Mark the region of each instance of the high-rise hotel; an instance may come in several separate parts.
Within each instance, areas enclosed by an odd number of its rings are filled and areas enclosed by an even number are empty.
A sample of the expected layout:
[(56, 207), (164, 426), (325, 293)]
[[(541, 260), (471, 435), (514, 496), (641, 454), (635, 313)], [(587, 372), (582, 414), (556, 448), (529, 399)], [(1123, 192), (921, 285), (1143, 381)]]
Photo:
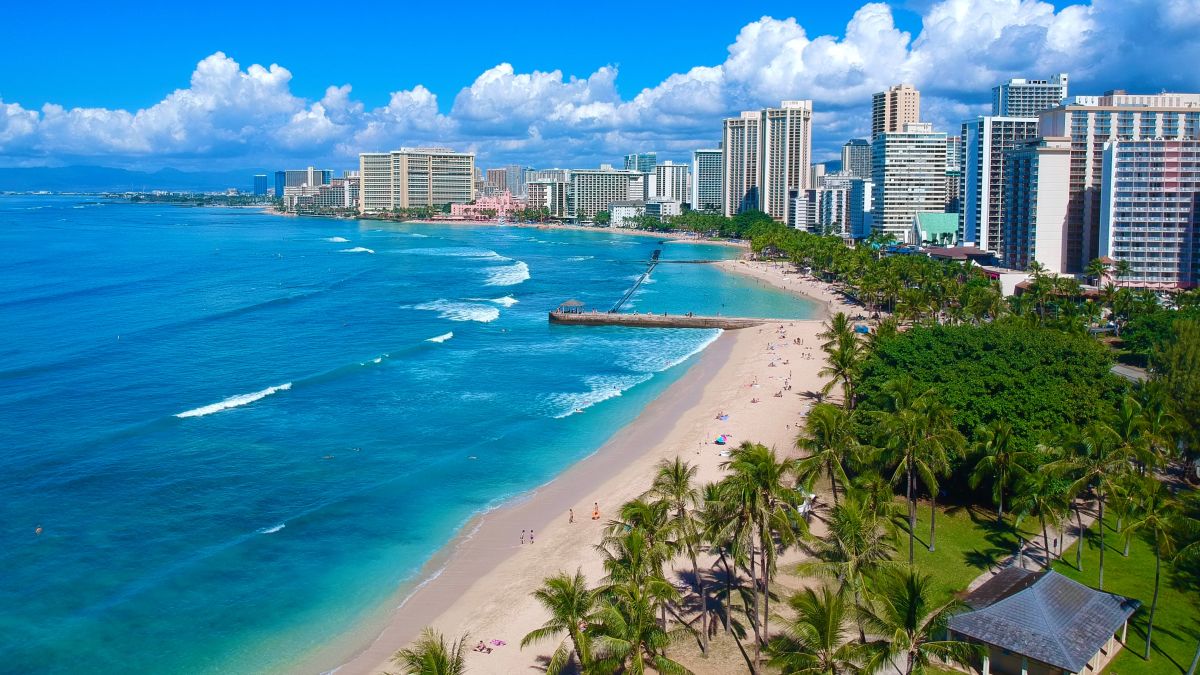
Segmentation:
[(899, 242), (912, 243), (913, 222), (918, 213), (944, 213), (946, 202), (946, 167), (947, 135), (943, 132), (934, 132), (930, 123), (907, 123), (901, 131), (884, 131), (875, 136), (872, 148), (873, 172), (873, 227), (875, 231), (894, 236)]
[[(1100, 256), (1101, 215), (1104, 205), (1101, 200), (1105, 146), (1113, 141), (1174, 140), (1200, 140), (1200, 94), (1167, 93), (1148, 95), (1134, 95), (1118, 90), (1099, 96), (1077, 96), (1069, 103), (1042, 113), (1040, 117), (1039, 135), (1043, 137), (1068, 137), (1071, 144), (1070, 169), (1068, 188), (1070, 192), (1066, 226), (1065, 257), (1068, 262), (1067, 272), (1080, 273), (1089, 261)], [(1164, 188), (1156, 191), (1155, 195), (1162, 195)]]
[(723, 166), (721, 149), (698, 149), (693, 152), (693, 185), (692, 208), (699, 211), (714, 212), (720, 212), (723, 208)]
[(920, 122), (920, 92), (909, 84), (900, 84), (891, 87), (883, 92), (874, 93), (872, 104), (872, 138), (884, 132), (902, 132), (907, 124)]
[(468, 203), (474, 199), (474, 153), (458, 153), (446, 148), (403, 148), (387, 153), (360, 153), (360, 213), (375, 212), (399, 208), (438, 207), (451, 203)]
[(758, 209), (780, 222), (788, 222), (789, 202), (801, 191), (808, 188), (812, 149), (812, 102), (808, 100), (782, 101), (780, 107), (744, 112), (737, 118), (726, 119), (723, 124), (724, 215), (732, 216), (747, 210)]

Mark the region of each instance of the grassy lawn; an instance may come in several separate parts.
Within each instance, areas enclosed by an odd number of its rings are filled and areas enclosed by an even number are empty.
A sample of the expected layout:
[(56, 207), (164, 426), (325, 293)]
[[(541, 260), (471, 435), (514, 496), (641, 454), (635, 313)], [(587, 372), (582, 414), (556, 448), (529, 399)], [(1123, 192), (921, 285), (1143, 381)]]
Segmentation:
[[(1105, 543), (1105, 590), (1143, 601), (1143, 607), (1132, 617), (1128, 634), (1128, 645), (1109, 666), (1105, 672), (1115, 675), (1166, 675), (1186, 673), (1200, 639), (1200, 592), (1196, 591), (1197, 578), (1176, 578), (1169, 566), (1164, 564), (1154, 631), (1154, 642), (1150, 661), (1143, 660), (1149, 606), (1153, 596), (1154, 572), (1154, 555), (1149, 544), (1135, 537), (1128, 558), (1122, 557), (1123, 539), (1106, 526)], [(1089, 531), (1083, 554), (1083, 573), (1074, 568), (1075, 548), (1071, 547), (1055, 565), (1055, 571), (1094, 588), (1098, 585), (1099, 545), (1097, 533), (1094, 525)]]
[[(1018, 546), (1018, 535), (1013, 532), (1011, 519), (1003, 525), (997, 524), (995, 511), (976, 507), (950, 506), (946, 508), (939, 506), (936, 525), (935, 552), (928, 551), (930, 510), (928, 502), (918, 502), (915, 553), (915, 565), (923, 572), (931, 576), (934, 582), (947, 596), (963, 590), (979, 575), (1014, 553)], [(908, 543), (907, 522), (905, 519), (896, 530), (897, 560), (906, 562), (908, 558)], [(1026, 521), (1021, 529), (1027, 539), (1034, 536), (1034, 525)]]

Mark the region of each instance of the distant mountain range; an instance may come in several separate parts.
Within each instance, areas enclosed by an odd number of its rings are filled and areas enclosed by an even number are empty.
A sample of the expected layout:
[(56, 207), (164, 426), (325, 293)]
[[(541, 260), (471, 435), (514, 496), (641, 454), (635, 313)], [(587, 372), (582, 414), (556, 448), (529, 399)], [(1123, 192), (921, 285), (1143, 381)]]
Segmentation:
[[(253, 175), (261, 173), (271, 175), (270, 171), (259, 169), (248, 169), (231, 171), (187, 172), (169, 168), (153, 172), (146, 172), (95, 166), (70, 166), (60, 167), (0, 168), (0, 191), (104, 192), (115, 191), (147, 191), (156, 190), (210, 192), (236, 188), (244, 193), (253, 189)], [(268, 183), (273, 186), (273, 178)]]

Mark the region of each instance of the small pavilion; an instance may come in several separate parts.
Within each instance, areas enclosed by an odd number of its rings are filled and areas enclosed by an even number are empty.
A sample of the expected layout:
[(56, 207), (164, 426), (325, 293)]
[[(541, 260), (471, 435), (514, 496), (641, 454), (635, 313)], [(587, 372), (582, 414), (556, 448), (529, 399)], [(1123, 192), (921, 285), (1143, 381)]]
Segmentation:
[(564, 302), (557, 308), (557, 312), (568, 314), (578, 314), (583, 313), (584, 303), (575, 299), (571, 299)]
[(988, 649), (980, 668), (981, 675), (1052, 675), (1100, 672), (1125, 641), (1129, 618), (1140, 605), (1139, 601), (1093, 589), (1052, 571), (1037, 572), (1009, 566), (964, 599), (971, 610), (951, 617), (949, 627), (952, 637), (986, 645)]

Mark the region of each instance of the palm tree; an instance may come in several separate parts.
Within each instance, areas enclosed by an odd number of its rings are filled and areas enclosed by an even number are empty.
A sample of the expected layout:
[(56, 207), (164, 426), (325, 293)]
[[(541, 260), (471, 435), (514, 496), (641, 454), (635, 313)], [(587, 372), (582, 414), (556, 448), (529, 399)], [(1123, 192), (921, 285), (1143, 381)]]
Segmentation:
[[(730, 459), (720, 465), (730, 473), (722, 482), (726, 497), (738, 506), (739, 517), (751, 524), (756, 533), (756, 543), (760, 552), (761, 580), (755, 577), (755, 557), (753, 547), (750, 552), (750, 570), (754, 585), (754, 624), (758, 626), (760, 615), (762, 631), (756, 631), (755, 662), (757, 663), (761, 646), (769, 632), (770, 593), (768, 584), (775, 571), (776, 553), (776, 539), (785, 546), (796, 542), (796, 529), (803, 526), (803, 521), (791, 518), (799, 495), (788, 483), (794, 472), (794, 462), (778, 459), (774, 450), (759, 444), (746, 441), (732, 451)], [(761, 592), (763, 599), (761, 616), (758, 599)]]
[(1067, 490), (1070, 485), (1053, 474), (1041, 471), (1026, 473), (1018, 484), (1013, 504), (1014, 510), (1018, 515), (1015, 526), (1019, 526), (1021, 519), (1025, 516), (1037, 516), (1043, 536), (1043, 544), (1046, 552), (1045, 567), (1049, 569), (1054, 555), (1048, 535), (1048, 525), (1060, 523), (1070, 508)]
[(621, 584), (611, 588), (589, 627), (596, 649), (593, 671), (599, 673), (621, 673), (644, 674), (648, 665), (659, 673), (670, 675), (689, 675), (692, 671), (665, 656), (665, 649), (669, 644), (686, 638), (687, 628), (681, 627), (669, 631), (658, 623), (655, 616), (657, 598), (652, 589), (634, 584)]
[(564, 638), (553, 654), (546, 670), (547, 675), (559, 675), (568, 664), (572, 650), (576, 654), (582, 670), (586, 671), (591, 663), (591, 652), (587, 634), (581, 628), (595, 620), (594, 615), (597, 603), (595, 591), (588, 589), (585, 577), (578, 571), (572, 576), (562, 573), (544, 580), (542, 586), (532, 594), (551, 616), (541, 627), (530, 632), (520, 641), (522, 649), (536, 642), (554, 638), (565, 633), (571, 644)]
[(1020, 461), (1029, 453), (1018, 452), (1014, 449), (1012, 425), (1003, 420), (996, 420), (990, 425), (980, 428), (975, 434), (982, 439), (975, 445), (981, 456), (968, 480), (970, 485), (974, 490), (986, 478), (992, 480), (994, 501), (998, 507), (998, 522), (1003, 523), (1004, 516), (1005, 492), (1013, 478), (1019, 478), (1026, 472)]
[(779, 667), (784, 675), (855, 675), (863, 671), (859, 665), (864, 657), (865, 646), (851, 638), (847, 629), (849, 620), (855, 613), (853, 607), (848, 605), (843, 594), (824, 586), (819, 593), (810, 588), (792, 595), (788, 601), (795, 614), (794, 618), (785, 621), (785, 633), (770, 640), (767, 649), (770, 664)]
[(826, 365), (818, 372), (818, 376), (824, 378), (830, 378), (822, 388), (821, 393), (826, 396), (840, 383), (843, 395), (843, 407), (848, 410), (853, 407), (853, 384), (856, 378), (863, 354), (860, 342), (852, 335), (840, 337), (834, 345), (824, 348), (827, 354)]
[(1095, 280), (1098, 284), (1109, 271), (1109, 264), (1101, 259), (1097, 258), (1090, 261), (1085, 268), (1085, 272), (1088, 277)]
[(823, 330), (816, 336), (826, 341), (820, 347), (827, 350), (838, 344), (843, 338), (850, 337), (854, 337), (853, 327), (847, 315), (843, 312), (836, 312), (823, 326)]
[(1143, 659), (1150, 660), (1154, 621), (1159, 595), (1162, 557), (1173, 555), (1176, 544), (1173, 536), (1175, 531), (1174, 522), (1179, 515), (1178, 505), (1168, 488), (1154, 477), (1140, 478), (1141, 517), (1126, 524), (1126, 532), (1144, 531), (1151, 538), (1155, 556), (1155, 577), (1153, 598), (1148, 619), (1146, 645)]
[(397, 652), (392, 658), (392, 662), (404, 668), (407, 675), (462, 675), (466, 672), (465, 663), (465, 649), (468, 638), (465, 634), (448, 646), (443, 635), (426, 626), (413, 645)]
[(795, 441), (795, 447), (808, 454), (797, 463), (798, 473), (804, 478), (817, 475), (823, 471), (830, 481), (835, 507), (838, 502), (838, 482), (848, 486), (849, 480), (844, 467), (845, 460), (857, 449), (857, 443), (849, 414), (845, 410), (826, 403), (820, 403), (813, 406), (806, 417), (804, 430)]
[(884, 526), (889, 514), (874, 510), (869, 496), (852, 491), (842, 503), (834, 507), (827, 524), (828, 530), (825, 536), (806, 546), (814, 555), (815, 560), (800, 564), (801, 573), (811, 573), (836, 579), (839, 585), (839, 591), (851, 593), (856, 607), (860, 607), (866, 593), (868, 577), (883, 567), (893, 564), (895, 549)]
[(906, 675), (928, 672), (936, 659), (967, 665), (984, 653), (982, 645), (942, 638), (947, 635), (950, 616), (964, 608), (962, 601), (954, 600), (938, 605), (934, 599), (936, 592), (929, 577), (910, 569), (899, 569), (882, 575), (878, 581), (878, 592), (872, 607), (864, 612), (864, 620), (870, 633), (881, 637), (868, 645), (870, 655), (864, 665), (867, 672), (876, 672), (902, 658), (900, 671)]
[(963, 436), (953, 427), (951, 410), (936, 399), (930, 389), (911, 399), (911, 387), (905, 379), (884, 384), (898, 409), (894, 412), (875, 413), (884, 439), (880, 451), (884, 462), (895, 467), (891, 480), (894, 485), (903, 480), (909, 508), (909, 563), (913, 565), (916, 518), (916, 484), (918, 477), (931, 496), (931, 529), (928, 550), (935, 551), (936, 498), (939, 488), (937, 476), (948, 472), (950, 457), (960, 453), (964, 443)]
[(731, 617), (730, 611), (733, 594), (732, 586), (737, 576), (734, 570), (748, 561), (747, 551), (752, 549), (752, 533), (748, 521), (741, 519), (737, 506), (727, 499), (724, 486), (716, 483), (707, 483), (702, 490), (702, 506), (698, 516), (700, 528), (700, 540), (709, 544), (718, 557), (718, 561), (725, 571), (726, 581), (724, 596), (726, 609), (723, 619), (724, 630), (728, 633), (730, 629)]
[(693, 482), (698, 469), (677, 457), (674, 461), (662, 460), (648, 494), (664, 503), (669, 509), (668, 526), (672, 531), (677, 547), (685, 552), (692, 566), (692, 570), (701, 603), (701, 650), (707, 654), (708, 638), (708, 600), (703, 578), (699, 574), (698, 559), (701, 540), (695, 511), (701, 496)]
[[(1098, 505), (1098, 524), (1100, 555), (1098, 588), (1103, 591), (1103, 573), (1105, 554), (1104, 536), (1106, 500), (1120, 476), (1129, 470), (1130, 457), (1117, 432), (1103, 422), (1092, 422), (1078, 436), (1066, 445), (1068, 455), (1047, 465), (1048, 470), (1073, 476), (1074, 480), (1068, 491), (1073, 499), (1089, 488), (1095, 489)], [(1079, 544), (1081, 550), (1083, 532)]]

